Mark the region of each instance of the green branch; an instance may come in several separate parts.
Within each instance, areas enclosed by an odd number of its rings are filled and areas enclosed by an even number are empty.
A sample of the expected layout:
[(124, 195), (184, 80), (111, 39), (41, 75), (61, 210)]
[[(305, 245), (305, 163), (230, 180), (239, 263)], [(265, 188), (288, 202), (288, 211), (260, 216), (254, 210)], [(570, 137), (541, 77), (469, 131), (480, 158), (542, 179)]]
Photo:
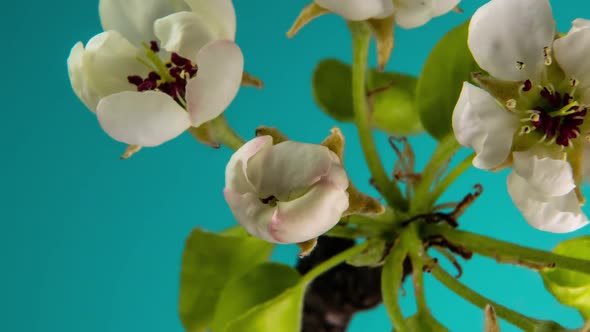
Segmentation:
[(365, 86), (366, 78), (368, 51), (371, 36), (369, 28), (365, 22), (349, 22), (349, 27), (352, 33), (353, 45), (352, 86), (352, 91), (353, 105), (355, 116), (355, 122), (358, 130), (360, 142), (367, 164), (378, 190), (384, 197), (390, 206), (399, 208), (402, 210), (407, 210), (407, 203), (403, 196), (399, 187), (395, 182), (391, 181), (380, 160), (371, 130), (371, 126), (370, 111), (368, 106)]
[(364, 243), (357, 245), (342, 252), (334, 256), (318, 265), (311, 270), (303, 276), (300, 280), (300, 284), (309, 284), (316, 278), (320, 275), (350, 258), (361, 253), (361, 252), (367, 248), (369, 242), (364, 242)]
[(399, 302), (399, 289), (400, 289), (403, 277), (403, 263), (408, 253), (407, 247), (402, 243), (401, 239), (398, 238), (384, 264), (382, 272), (381, 284), (383, 301), (388, 314), (396, 331), (401, 332), (410, 332), (403, 316)]
[(557, 268), (580, 272), (590, 275), (590, 261), (561, 255), (546, 251), (529, 248), (464, 231), (457, 230), (444, 225), (427, 225), (422, 228), (421, 233), (422, 238), (426, 238), (436, 236), (441, 236), (451, 243), (459, 246), (475, 253), (495, 259), (499, 262), (504, 262), (522, 265), (527, 267), (546, 268)]
[(492, 305), (498, 316), (517, 327), (525, 331), (534, 331), (540, 322), (537, 320), (523, 315), (497, 303), (479, 294), (463, 284), (439, 266), (437, 264), (430, 273), (445, 286), (469, 302), (479, 307), (483, 310), (488, 304)]
[(420, 182), (416, 185), (415, 190), (414, 198), (412, 201), (411, 211), (417, 213), (423, 213), (428, 212), (427, 209), (431, 208), (429, 198), (430, 190), (437, 176), (440, 175), (441, 170), (459, 148), (461, 147), (453, 135), (449, 135), (442, 139), (430, 160), (423, 170)]

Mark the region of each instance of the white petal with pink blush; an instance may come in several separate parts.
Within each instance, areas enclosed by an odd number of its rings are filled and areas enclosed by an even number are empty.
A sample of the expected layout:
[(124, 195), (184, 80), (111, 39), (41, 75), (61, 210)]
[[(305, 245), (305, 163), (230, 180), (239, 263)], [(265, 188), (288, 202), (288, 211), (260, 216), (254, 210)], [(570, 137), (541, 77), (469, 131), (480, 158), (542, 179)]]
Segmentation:
[(337, 156), (325, 146), (289, 141), (273, 145), (271, 136), (261, 136), (250, 141), (240, 148), (231, 158), (226, 169), (226, 185), (224, 191), (225, 198), (234, 216), (241, 225), (252, 235), (273, 243), (300, 243), (314, 238), (326, 232), (338, 223), (343, 213), (348, 207), (348, 178)]

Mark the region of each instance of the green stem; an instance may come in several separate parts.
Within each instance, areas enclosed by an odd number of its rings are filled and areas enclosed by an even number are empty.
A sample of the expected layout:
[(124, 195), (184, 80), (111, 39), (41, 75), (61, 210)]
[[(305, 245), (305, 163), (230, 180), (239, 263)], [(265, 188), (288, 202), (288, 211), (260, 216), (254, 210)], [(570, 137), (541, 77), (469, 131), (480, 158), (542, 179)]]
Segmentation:
[(215, 119), (210, 122), (211, 128), (216, 141), (228, 147), (234, 151), (238, 149), (244, 144), (244, 140), (229, 126), (224, 116), (222, 115)]
[(429, 162), (423, 170), (420, 182), (416, 185), (414, 197), (412, 204), (411, 211), (418, 213), (425, 213), (431, 207), (427, 198), (434, 181), (439, 174), (443, 165), (449, 161), (452, 156), (460, 147), (460, 146), (453, 135), (449, 135), (441, 140), (437, 148)]
[(463, 284), (456, 279), (439, 266), (438, 265), (433, 268), (431, 273), (437, 280), (461, 297), (473, 304), (479, 307), (483, 310), (489, 304), (493, 306), (498, 316), (517, 327), (525, 331), (534, 331), (539, 323), (539, 321), (523, 315), (497, 303), (479, 294)]
[(397, 332), (411, 332), (408, 328), (399, 303), (399, 289), (400, 289), (403, 277), (403, 263), (408, 253), (407, 246), (402, 243), (402, 239), (401, 238), (396, 241), (393, 247), (383, 266), (381, 283), (383, 302), (394, 327)]
[(371, 34), (366, 22), (349, 22), (349, 27), (352, 33), (353, 47), (352, 82), (352, 95), (355, 120), (364, 156), (377, 188), (384, 197), (390, 206), (399, 208), (403, 210), (407, 210), (407, 203), (403, 197), (401, 191), (396, 183), (391, 181), (380, 160), (371, 130), (371, 126), (370, 111), (368, 106), (365, 86), (366, 80), (367, 60)]
[(429, 200), (429, 205), (434, 205), (438, 199), (455, 180), (470, 167), (475, 156), (475, 154), (472, 154), (466, 158), (450, 172), (449, 172), (447, 176), (437, 184), (430, 195)]
[(403, 240), (404, 245), (408, 251), (412, 265), (412, 275), (416, 304), (419, 312), (429, 314), (429, 310), (426, 301), (424, 289), (424, 282), (423, 271), (424, 263), (426, 260), (427, 255), (422, 241), (420, 240), (418, 232), (417, 224), (409, 224), (408, 226), (401, 235)]
[(349, 258), (359, 254), (368, 247), (368, 242), (363, 242), (336, 255), (318, 265), (311, 270), (303, 276), (300, 280), (300, 284), (309, 284), (316, 278), (323, 273), (343, 262)]
[(569, 257), (541, 250), (529, 248), (464, 231), (457, 230), (443, 225), (425, 225), (421, 231), (422, 238), (437, 236), (441, 236), (451, 243), (466, 249), (474, 253), (493, 258), (500, 262), (511, 263), (539, 269), (548, 268), (557, 268), (580, 272), (590, 275), (590, 261), (586, 260)]

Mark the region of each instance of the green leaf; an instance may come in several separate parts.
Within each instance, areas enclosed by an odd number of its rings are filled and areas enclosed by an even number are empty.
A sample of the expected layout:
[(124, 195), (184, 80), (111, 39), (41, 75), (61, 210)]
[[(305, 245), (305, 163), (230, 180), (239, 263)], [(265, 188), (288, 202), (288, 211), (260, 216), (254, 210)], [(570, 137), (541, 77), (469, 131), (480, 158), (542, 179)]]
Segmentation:
[(317, 66), (314, 72), (312, 82), (313, 94), (316, 102), (320, 108), (330, 116), (335, 119), (342, 122), (350, 122), (354, 121), (354, 112), (352, 104), (352, 72), (351, 67), (347, 64), (335, 59), (327, 59), (321, 61)]
[(227, 325), (245, 312), (258, 305), (274, 298), (290, 287), (294, 286), (300, 278), (299, 273), (290, 267), (285, 265), (273, 263), (262, 263), (241, 276), (230, 281), (224, 289), (220, 297), (212, 326), (212, 331), (224, 331)]
[[(590, 319), (590, 275), (563, 269), (546, 269), (541, 272), (545, 286), (562, 304), (576, 308), (586, 320)], [(553, 250), (555, 253), (570, 257), (589, 260), (590, 265), (590, 236), (577, 238), (568, 240), (561, 243)]]
[(461, 25), (455, 28), (445, 35), (434, 48), (426, 61), (418, 81), (416, 93), (416, 101), (418, 110), (423, 126), (430, 135), (440, 140), (452, 131), (452, 114), (462, 88), (463, 82), (468, 81), (472, 82), (471, 73), (481, 71), (474, 59), (467, 45), (467, 40), (469, 20)]
[[(367, 93), (371, 96), (373, 107), (373, 126), (390, 134), (397, 135), (406, 135), (419, 133), (423, 130), (419, 115), (415, 106), (415, 91), (418, 79), (409, 75), (395, 73), (381, 72), (377, 70), (369, 70), (367, 80)], [(352, 99), (352, 71), (350, 65), (335, 59), (327, 59), (320, 62), (313, 73), (313, 92), (316, 102), (323, 111), (336, 120), (343, 122), (354, 122), (354, 113)]]
[(264, 263), (255, 267), (240, 277), (232, 280), (226, 287), (221, 294), (212, 327), (212, 332), (222, 332), (226, 331), (237, 332), (241, 331), (248, 332), (264, 332), (268, 331), (287, 332), (296, 332), (300, 331), (301, 310), (304, 291), (304, 287), (297, 284), (300, 279), (299, 273), (291, 267), (275, 263)]
[(248, 236), (243, 229), (239, 227), (230, 229), (221, 234), (215, 234), (196, 229), (191, 233), (186, 242), (181, 269), (179, 304), (179, 314), (184, 327), (189, 332), (204, 331), (212, 322), (217, 302), (223, 289), (231, 278), (241, 275), (254, 266), (267, 260), (273, 248), (273, 245), (253, 237)]
[(415, 104), (415, 92), (417, 84), (417, 78), (412, 76), (398, 73), (381, 72), (377, 70), (372, 70), (368, 72), (367, 87), (372, 96), (373, 106), (373, 126), (389, 134), (402, 136), (420, 133), (423, 129), (420, 117)]

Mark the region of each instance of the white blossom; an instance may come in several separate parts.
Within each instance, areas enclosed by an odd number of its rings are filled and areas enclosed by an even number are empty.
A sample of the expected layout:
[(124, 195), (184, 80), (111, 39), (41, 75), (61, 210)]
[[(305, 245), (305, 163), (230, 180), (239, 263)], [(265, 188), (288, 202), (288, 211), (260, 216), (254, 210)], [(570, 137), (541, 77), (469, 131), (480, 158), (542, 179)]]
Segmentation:
[(316, 4), (333, 12), (343, 17), (348, 20), (355, 21), (365, 20), (373, 18), (381, 19), (393, 15), (397, 24), (404, 28), (414, 28), (425, 24), (432, 18), (443, 15), (455, 8), (461, 0), (315, 0)]
[(529, 223), (538, 229), (559, 233), (575, 231), (589, 222), (580, 207), (585, 201), (580, 189), (590, 163), (590, 154), (585, 152), (590, 148), (590, 122), (586, 121), (587, 108), (590, 103), (590, 63), (586, 60), (590, 44), (590, 25), (588, 21), (579, 19), (573, 22), (573, 28), (566, 36), (556, 39), (555, 23), (548, 0), (492, 0), (476, 11), (469, 25), (468, 45), (476, 61), (490, 76), (475, 77), (481, 88), (465, 82), (453, 115), (453, 128), (458, 141), (463, 145), (475, 148), (474, 166), (484, 169), (495, 169), (512, 163), (513, 169), (507, 180), (508, 190), (514, 202)]
[(80, 42), (74, 46), (68, 59), (68, 70), (72, 87), (76, 94), (91, 111), (96, 113), (101, 126), (112, 138), (125, 143), (141, 146), (157, 146), (179, 135), (191, 126), (198, 126), (220, 115), (229, 105), (237, 93), (241, 82), (244, 62), (240, 48), (233, 42), (235, 35), (235, 13), (231, 0), (167, 0), (101, 0), (99, 6), (101, 22), (105, 31), (93, 37), (85, 46)]
[(343, 213), (349, 206), (347, 189), (349, 184), (346, 173), (341, 164), (337, 155), (324, 146), (288, 141), (273, 145), (272, 136), (260, 136), (246, 143), (231, 158), (226, 169), (226, 181), (224, 196), (235, 218), (250, 234), (273, 243), (300, 243), (321, 235), (337, 224)]

